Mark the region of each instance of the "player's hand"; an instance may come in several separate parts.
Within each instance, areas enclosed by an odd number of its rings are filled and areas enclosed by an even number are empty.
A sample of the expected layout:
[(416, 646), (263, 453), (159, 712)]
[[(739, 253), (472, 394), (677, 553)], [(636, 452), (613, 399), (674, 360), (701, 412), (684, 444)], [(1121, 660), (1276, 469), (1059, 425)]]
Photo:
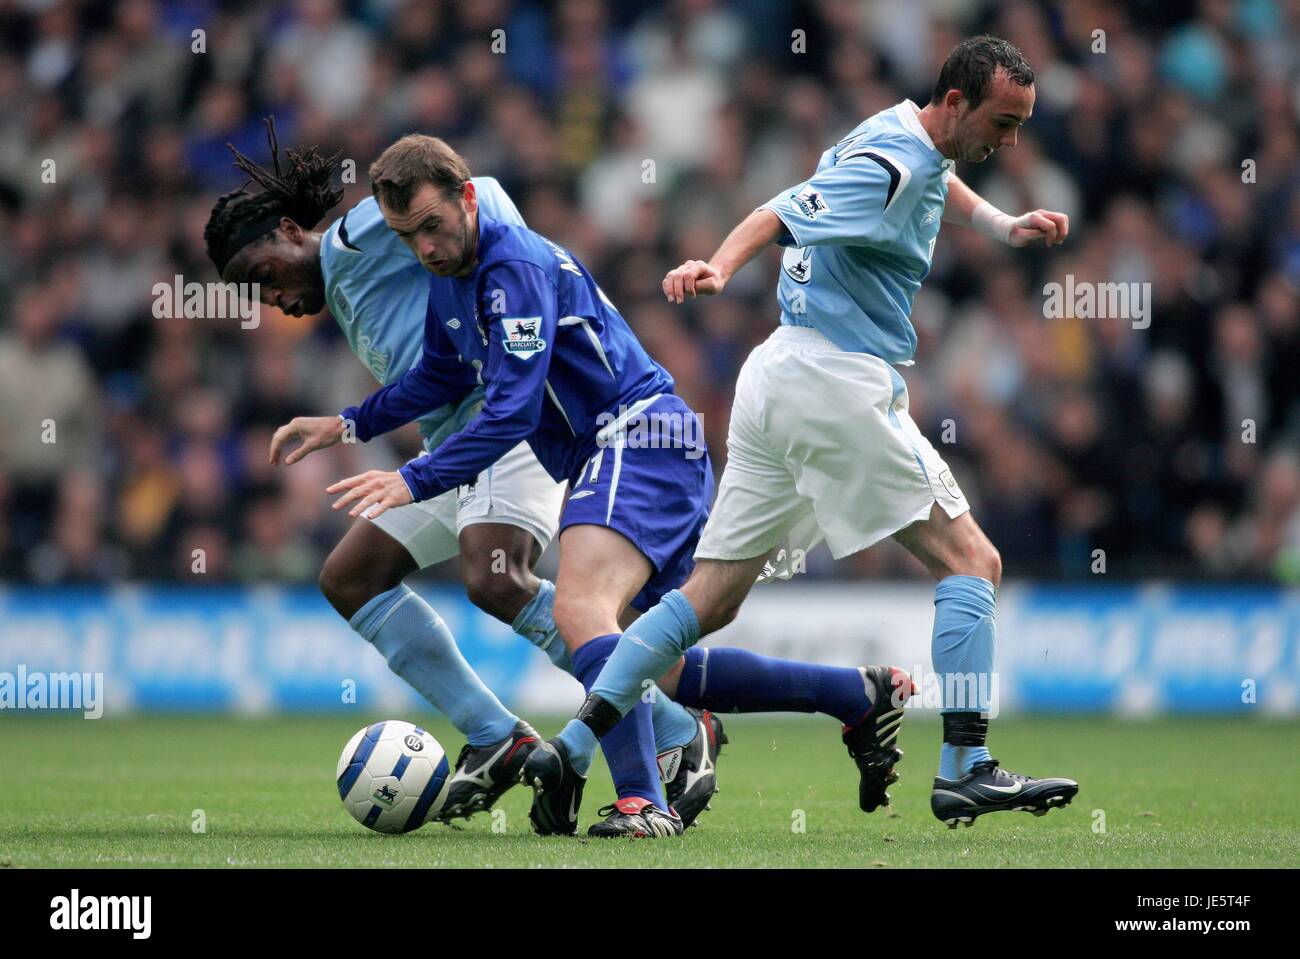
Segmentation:
[(338, 416), (326, 417), (297, 417), (276, 430), (271, 440), (269, 463), (276, 466), (285, 445), (299, 439), (301, 444), (284, 458), (285, 465), (291, 465), (299, 461), (312, 452), (335, 445), (341, 440), (344, 432), (344, 421)]
[(400, 473), (372, 470), (337, 482), (327, 488), (328, 493), (345, 493), (333, 505), (333, 510), (339, 510), (351, 503), (355, 503), (348, 515), (355, 518), (360, 515), (372, 520), (391, 508), (403, 506), (413, 502), (408, 486)]
[(1039, 209), (1025, 214), (1015, 220), (1007, 243), (1015, 247), (1022, 247), (1041, 239), (1049, 247), (1063, 243), (1069, 233), (1069, 219), (1067, 214)]
[(687, 295), (693, 298), (697, 295), (715, 295), (721, 293), (726, 282), (718, 270), (705, 261), (690, 260), (666, 274), (661, 286), (669, 302), (683, 303)]

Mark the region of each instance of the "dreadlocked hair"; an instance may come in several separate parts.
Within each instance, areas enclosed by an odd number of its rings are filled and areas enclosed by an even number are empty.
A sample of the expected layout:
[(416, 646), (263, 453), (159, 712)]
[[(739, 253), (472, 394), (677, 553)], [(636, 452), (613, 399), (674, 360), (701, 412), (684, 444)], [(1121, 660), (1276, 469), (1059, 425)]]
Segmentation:
[[(281, 217), (287, 217), (307, 230), (316, 226), (328, 211), (343, 198), (343, 188), (331, 186), (342, 152), (326, 158), (314, 147), (286, 150), (283, 165), (273, 117), (265, 117), (272, 161), (271, 169), (260, 166), (228, 142), (235, 166), (251, 178), (239, 189), (222, 195), (214, 205), (204, 232), (208, 254), (220, 274), (240, 249), (274, 229)], [(254, 180), (264, 189), (254, 194), (245, 189)]]

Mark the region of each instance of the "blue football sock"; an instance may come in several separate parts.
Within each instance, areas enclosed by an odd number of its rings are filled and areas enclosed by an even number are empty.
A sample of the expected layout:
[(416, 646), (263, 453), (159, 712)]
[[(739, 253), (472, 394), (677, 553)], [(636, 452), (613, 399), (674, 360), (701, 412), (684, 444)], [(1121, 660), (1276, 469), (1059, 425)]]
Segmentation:
[[(553, 664), (567, 673), (573, 674), (573, 660), (554, 622), (553, 607), (555, 588), (552, 582), (542, 579), (538, 593), (519, 613), (512, 625), (514, 631), (545, 652)], [(653, 722), (656, 752), (661, 753), (690, 742), (696, 734), (696, 722), (686, 710), (664, 695), (656, 695), (652, 704)]]
[(349, 621), (352, 628), (373, 644), (386, 659), (391, 670), (412, 686), (463, 733), (471, 745), (484, 746), (497, 742), (510, 735), (518, 720), (483, 683), (464, 658), (444, 621), (425, 601), (403, 583), (371, 599)]
[(540, 583), (538, 593), (520, 612), (512, 624), (512, 629), (544, 652), (554, 665), (572, 675), (572, 658), (554, 622), (553, 607), (555, 588), (553, 583), (543, 579)]
[(863, 674), (857, 667), (831, 667), (777, 659), (736, 648), (709, 648), (694, 646), (685, 653), (686, 663), (679, 681), (675, 699), (684, 705), (720, 712), (821, 712), (833, 716), (846, 725), (853, 726), (860, 722), (872, 706)]
[(690, 604), (677, 589), (665, 595), (658, 604), (635, 621), (624, 634), (625, 639), (618, 644), (590, 691), (599, 695), (622, 713), (627, 713), (639, 700), (647, 682), (663, 676), (699, 638), (699, 627), (696, 615)]
[[(942, 685), (942, 713), (967, 712), (989, 715), (991, 704), (996, 637), (995, 624), (995, 591), (991, 581), (975, 576), (948, 576), (936, 586), (932, 654), (933, 668)], [(991, 758), (986, 745), (960, 745), (944, 742), (941, 749), (938, 776), (949, 780), (962, 778), (978, 763)]]
[[(651, 704), (638, 698), (637, 703), (600, 741), (619, 799), (638, 797), (654, 803), (661, 809), (667, 808), (656, 760)], [(619, 641), (619, 634), (611, 634), (594, 639), (574, 652), (574, 674), (589, 692)], [(583, 775), (588, 773), (596, 739), (588, 727), (579, 721), (572, 720), (558, 738), (563, 744), (575, 771)]]

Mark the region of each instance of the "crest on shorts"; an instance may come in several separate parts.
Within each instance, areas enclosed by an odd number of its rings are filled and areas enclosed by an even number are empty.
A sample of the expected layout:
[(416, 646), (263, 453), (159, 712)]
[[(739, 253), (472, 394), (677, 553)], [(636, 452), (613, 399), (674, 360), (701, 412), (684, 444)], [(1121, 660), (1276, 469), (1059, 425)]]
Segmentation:
[(820, 191), (814, 188), (807, 187), (801, 191), (790, 194), (790, 201), (793, 208), (809, 220), (815, 220), (818, 215), (831, 212), (829, 207)]
[(951, 471), (946, 469), (940, 472), (939, 477), (941, 481), (949, 493), (955, 498), (961, 498), (962, 494), (960, 489)]
[(540, 352), (546, 348), (546, 341), (539, 336), (542, 317), (529, 317), (525, 318), (509, 318), (501, 320), (506, 335), (503, 344), (509, 353), (525, 358)]

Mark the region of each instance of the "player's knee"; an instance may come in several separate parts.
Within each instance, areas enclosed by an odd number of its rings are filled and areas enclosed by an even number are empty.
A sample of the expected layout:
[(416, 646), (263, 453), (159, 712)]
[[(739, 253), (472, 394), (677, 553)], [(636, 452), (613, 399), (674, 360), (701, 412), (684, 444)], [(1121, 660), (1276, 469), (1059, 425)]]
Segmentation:
[(724, 602), (715, 602), (703, 610), (697, 611), (697, 616), (700, 626), (701, 637), (723, 628), (733, 622), (738, 616), (742, 606), (741, 602)]
[(318, 577), (318, 585), (323, 595), (335, 610), (346, 619), (350, 619), (364, 604), (366, 600), (358, 596), (355, 584), (348, 579), (344, 571), (339, 568), (339, 564), (332, 562), (332, 556), (325, 564)]
[(573, 601), (567, 595), (557, 591), (553, 604), (552, 611), (553, 620), (558, 631), (567, 648), (572, 651), (592, 637), (585, 635), (585, 614), (580, 604)]
[(619, 632), (616, 614), (594, 607), (591, 597), (575, 597), (566, 592), (556, 591), (552, 614), (555, 624), (567, 648), (572, 652), (595, 637)]
[(979, 576), (990, 581), (995, 587), (999, 587), (1002, 573), (1002, 563), (999, 551), (986, 539), (982, 537), (970, 547), (966, 561), (971, 571), (971, 575)]
[(463, 567), (462, 574), (467, 596), (474, 605), (485, 613), (505, 622), (512, 622), (529, 597), (522, 583), (521, 571), (514, 568), (514, 564), (508, 564), (503, 568), (495, 571), (491, 566), (478, 565)]
[(321, 592), (339, 614), (349, 620), (374, 597), (393, 588), (397, 583), (378, 579), (373, 573), (357, 567), (335, 553), (331, 553), (324, 565), (318, 578), (318, 584)]
[(999, 587), (1002, 573), (1002, 563), (1000, 552), (991, 544), (987, 544), (986, 559), (987, 569), (986, 578), (993, 583), (995, 588)]

